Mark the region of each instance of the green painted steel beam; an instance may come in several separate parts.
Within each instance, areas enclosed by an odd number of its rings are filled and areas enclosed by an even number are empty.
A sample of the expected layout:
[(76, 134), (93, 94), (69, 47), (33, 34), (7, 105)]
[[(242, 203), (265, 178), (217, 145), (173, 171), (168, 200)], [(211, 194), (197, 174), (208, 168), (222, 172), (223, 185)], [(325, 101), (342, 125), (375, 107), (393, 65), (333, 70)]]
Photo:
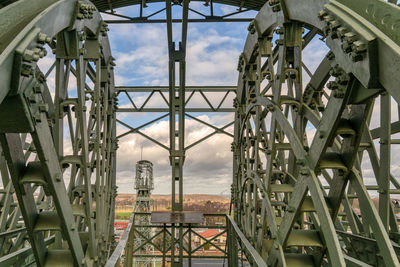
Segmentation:
[[(158, 91), (165, 92), (169, 92), (169, 87), (167, 86), (116, 86), (115, 90), (119, 93), (124, 92), (134, 92), (132, 93), (149, 92)], [(185, 86), (185, 91), (188, 92), (198, 91), (209, 92), (224, 92), (231, 91), (235, 92), (236, 90), (236, 86)]]
[[(217, 112), (228, 112), (230, 113), (236, 111), (232, 108), (220, 108), (216, 109), (206, 108), (187, 108), (184, 110), (188, 113), (198, 113)], [(119, 108), (115, 111), (120, 112), (153, 112), (160, 113), (169, 112), (169, 109), (167, 108), (145, 108), (141, 109), (127, 108)]]
[[(188, 23), (227, 23), (238, 22), (242, 23), (246, 22), (250, 22), (254, 19), (250, 18), (226, 18), (212, 17), (214, 18), (194, 19), (188, 19)], [(106, 20), (105, 22), (109, 24), (163, 24), (167, 22), (166, 20), (162, 19), (145, 19), (137, 18), (139, 19), (125, 20)], [(174, 19), (173, 18), (172, 23), (182, 23), (182, 19)]]

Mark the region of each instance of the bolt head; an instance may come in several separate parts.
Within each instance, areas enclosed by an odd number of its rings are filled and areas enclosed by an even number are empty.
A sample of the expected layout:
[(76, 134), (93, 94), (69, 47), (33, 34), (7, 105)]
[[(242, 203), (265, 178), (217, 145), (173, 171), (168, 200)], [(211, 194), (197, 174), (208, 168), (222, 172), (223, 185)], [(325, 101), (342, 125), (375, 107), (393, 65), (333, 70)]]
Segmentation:
[(37, 98), (35, 93), (33, 93), (28, 97), (30, 98), (28, 98), (30, 103), (32, 103), (32, 104), (37, 102)]
[(43, 92), (43, 88), (41, 84), (40, 83), (36, 83), (33, 88), (33, 90), (35, 94), (39, 94)]
[(51, 43), (52, 39), (52, 38), (48, 36), (44, 33), (39, 33), (38, 36), (37, 40), (39, 44), (40, 42), (40, 44), (49, 43), (47, 44)]
[(34, 116), (35, 121), (37, 122), (41, 122), (41, 116), (40, 112), (37, 112)]
[(318, 15), (319, 19), (322, 20), (323, 20), (326, 15), (328, 15), (328, 14), (325, 10), (321, 10)]
[(353, 48), (354, 51), (357, 52), (363, 52), (367, 50), (367, 44), (364, 42), (359, 40), (357, 41), (356, 41), (352, 44)]
[(331, 81), (327, 83), (327, 88), (331, 90), (335, 90), (339, 88), (339, 86), (337, 82), (335, 81)]
[(40, 58), (39, 57), (33, 50), (26, 49), (23, 54), (22, 56), (24, 61), (29, 62), (36, 61)]
[(356, 41), (357, 37), (355, 33), (353, 32), (348, 32), (344, 34), (344, 40), (351, 44)]
[(275, 12), (279, 12), (281, 9), (280, 5), (276, 5), (272, 7), (272, 11)]
[(327, 59), (331, 60), (335, 59), (335, 54), (331, 51), (329, 52), (328, 53), (326, 57), (327, 57)]
[(335, 30), (340, 27), (340, 22), (336, 20), (334, 20), (330, 22), (329, 25), (329, 26), (331, 30)]
[(335, 76), (333, 77), (337, 77), (344, 71), (338, 66), (340, 65), (335, 65), (330, 71), (330, 75)]
[(354, 52), (351, 53), (351, 58), (353, 62), (358, 62), (363, 60), (364, 58), (362, 54)]
[(341, 46), (341, 47), (343, 51), (343, 52), (348, 53), (352, 52), (352, 47), (351, 43), (350, 43), (346, 41), (344, 41)]
[(334, 18), (330, 15), (325, 15), (324, 17), (323, 15), (323, 19), (325, 22), (329, 22), (334, 20)]
[(342, 26), (340, 27), (337, 28), (337, 33), (339, 37), (339, 38), (343, 39), (345, 34), (348, 32), (347, 28), (346, 28)]
[(47, 103), (42, 103), (44, 104), (40, 104), (39, 107), (39, 111), (42, 112), (48, 112), (48, 110), (49, 108)]
[(305, 168), (304, 168), (300, 170), (300, 174), (303, 175), (308, 175), (309, 174), (309, 170)]
[(340, 90), (336, 90), (334, 91), (333, 92), (333, 96), (336, 98), (343, 98), (344, 96), (344, 92), (343, 92)]
[(336, 82), (341, 85), (346, 85), (350, 79), (349, 75), (347, 73), (343, 72), (337, 77)]

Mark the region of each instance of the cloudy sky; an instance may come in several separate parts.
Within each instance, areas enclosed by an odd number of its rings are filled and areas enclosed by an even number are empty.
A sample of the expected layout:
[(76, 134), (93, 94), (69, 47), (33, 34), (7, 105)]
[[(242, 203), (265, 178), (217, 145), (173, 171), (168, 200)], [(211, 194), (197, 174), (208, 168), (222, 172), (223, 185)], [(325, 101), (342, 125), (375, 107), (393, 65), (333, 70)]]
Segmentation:
[[(245, 43), (248, 23), (190, 23), (188, 31), (186, 85), (235, 85), (237, 81), (237, 61)], [(165, 24), (123, 24), (121, 25), (110, 25), (110, 36), (112, 51), (118, 65), (115, 69), (116, 85), (153, 86), (168, 85), (167, 33)], [(232, 154), (230, 150), (231, 137), (219, 134), (186, 151), (184, 174), (184, 193), (229, 194), (232, 177)], [(141, 150), (143, 146), (143, 158), (154, 162), (155, 194), (168, 194), (171, 190), (171, 170), (169, 164), (168, 151), (161, 147), (136, 134), (129, 134), (119, 139), (117, 178), (118, 192), (123, 193), (134, 192), (133, 187), (135, 164), (141, 158)], [(328, 50), (317, 37), (303, 50), (303, 61), (312, 73)], [(185, 144), (188, 145), (213, 132), (213, 129), (186, 117)], [(143, 129), (143, 132), (168, 147), (169, 137), (168, 118), (165, 118)], [(119, 113), (117, 118), (132, 127), (136, 127), (164, 114), (146, 113)], [(210, 114), (190, 114), (208, 123), (221, 127), (233, 120), (233, 114), (226, 113)], [(367, 184), (376, 184), (372, 169), (367, 156), (364, 156), (363, 173)], [(392, 172), (396, 175), (400, 175), (396, 151), (400, 152), (400, 146), (392, 146)], [(216, 4), (213, 10), (217, 16), (237, 11), (236, 7), (224, 6)], [(118, 9), (118, 13), (134, 17), (138, 15), (138, 6)], [(161, 97), (155, 97), (148, 103), (148, 107), (166, 107)], [(144, 10), (144, 15), (152, 13), (165, 6), (161, 3), (154, 3)], [(205, 102), (199, 96), (195, 96), (188, 107), (205, 107)], [(379, 125), (379, 101), (377, 101), (372, 123), (373, 129)], [(189, 7), (207, 14), (208, 10), (202, 3), (192, 2)], [(147, 94), (130, 94), (136, 104), (144, 103)], [(180, 41), (180, 26), (176, 24), (174, 30), (174, 41)], [(392, 113), (392, 121), (398, 120), (397, 105), (393, 102)], [(129, 99), (120, 96), (120, 107), (129, 107)], [(181, 17), (181, 7), (173, 7), (173, 17), (177, 18)], [(119, 135), (126, 132), (127, 128), (119, 124), (117, 130)], [(214, 94), (210, 99), (214, 103), (221, 99), (222, 95)], [(224, 107), (231, 107), (233, 96), (227, 98)], [(257, 12), (248, 12), (237, 16), (254, 17)], [(153, 19), (165, 19), (165, 12), (161, 12)], [(308, 83), (309, 77), (304, 73), (303, 83)], [(189, 18), (199, 18), (201, 17), (191, 12)], [(230, 127), (226, 130), (232, 133), (234, 127)], [(112, 16), (104, 15), (105, 20)], [(379, 147), (377, 143), (377, 150), (379, 156)], [(311, 132), (316, 130), (309, 128)]]
[[(245, 42), (248, 23), (190, 23), (188, 30), (186, 85), (235, 85), (237, 81), (237, 61)], [(116, 85), (155, 86), (168, 85), (168, 68), (167, 33), (165, 24), (126, 24), (114, 25), (110, 24), (109, 34), (113, 53), (117, 65), (115, 69)], [(187, 151), (184, 170), (184, 193), (192, 193), (229, 194), (232, 177), (232, 154), (230, 148), (232, 138), (227, 135), (218, 134)], [(154, 164), (155, 193), (168, 194), (171, 190), (171, 169), (169, 164), (168, 151), (161, 147), (136, 134), (130, 134), (122, 137), (119, 141), (117, 176), (118, 191), (122, 193), (134, 192), (133, 187), (135, 164), (140, 158), (143, 146), (143, 159), (151, 160)], [(186, 118), (185, 144), (188, 145), (213, 132), (213, 129), (190, 118)], [(143, 129), (146, 134), (167, 146), (169, 142), (169, 123), (167, 117)], [(164, 114), (162, 113), (119, 113), (117, 118), (131, 126), (136, 127)], [(221, 127), (232, 121), (233, 113), (193, 113), (192, 115), (210, 124)], [(226, 14), (237, 11), (235, 7), (215, 5), (214, 10), (215, 14)], [(119, 9), (118, 13), (136, 17), (138, 13), (137, 6)], [(206, 107), (204, 102), (199, 95), (195, 95), (187, 107)], [(161, 97), (154, 98), (148, 103), (148, 107), (166, 107)], [(130, 94), (136, 104), (143, 103), (148, 94), (142, 93)], [(155, 3), (144, 9), (144, 14), (149, 14), (165, 6), (160, 3)], [(208, 9), (201, 3), (191, 3), (189, 7), (207, 13)], [(178, 42), (180, 38), (180, 25), (176, 24), (174, 28), (174, 41)], [(120, 97), (119, 107), (129, 107), (129, 100), (125, 97)], [(210, 95), (212, 104), (216, 103), (224, 96), (221, 94)], [(181, 7), (173, 7), (173, 16), (177, 18), (181, 16)], [(223, 107), (232, 107), (233, 94), (226, 99)], [(118, 135), (127, 132), (127, 128), (118, 124)], [(249, 12), (238, 16), (254, 17), (256, 12)], [(165, 11), (153, 18), (165, 18)], [(195, 14), (190, 12), (190, 18), (200, 18)], [(225, 130), (232, 133), (234, 127), (230, 127)], [(111, 16), (103, 15), (104, 19), (111, 19)]]

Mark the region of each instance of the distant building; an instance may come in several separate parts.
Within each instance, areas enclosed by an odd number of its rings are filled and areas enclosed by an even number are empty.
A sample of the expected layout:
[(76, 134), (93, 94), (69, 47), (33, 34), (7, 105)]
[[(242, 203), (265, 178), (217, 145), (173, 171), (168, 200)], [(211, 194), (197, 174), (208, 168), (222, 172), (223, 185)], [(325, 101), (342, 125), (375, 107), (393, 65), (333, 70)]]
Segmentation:
[(122, 222), (114, 222), (114, 228), (117, 229), (122, 229), (124, 230), (128, 225), (128, 223)]
[[(197, 235), (193, 237), (194, 245), (197, 247), (202, 245), (207, 242), (203, 239), (209, 240), (213, 240), (210, 243), (214, 244), (223, 250), (225, 250), (227, 236), (226, 233), (221, 234), (221, 231), (220, 231), (216, 229), (209, 229), (198, 234), (204, 238), (201, 238)], [(205, 244), (203, 248), (203, 251), (215, 251), (219, 252), (219, 251), (216, 247), (209, 244)], [(219, 237), (214, 237), (217, 236)]]

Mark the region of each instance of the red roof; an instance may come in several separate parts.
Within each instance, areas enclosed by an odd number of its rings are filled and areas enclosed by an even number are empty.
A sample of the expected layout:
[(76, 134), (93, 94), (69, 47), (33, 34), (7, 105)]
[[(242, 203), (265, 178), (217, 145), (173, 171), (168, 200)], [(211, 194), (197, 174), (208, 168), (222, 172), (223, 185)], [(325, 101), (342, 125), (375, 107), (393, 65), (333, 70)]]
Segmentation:
[(128, 225), (128, 223), (120, 222), (114, 222), (114, 227), (121, 228), (126, 228)]
[[(221, 232), (214, 229), (210, 229), (208, 230), (207, 230), (203, 232), (199, 233), (202, 237), (207, 238), (214, 237), (214, 236), (219, 234)], [(226, 233), (224, 233), (223, 236), (226, 236)]]

